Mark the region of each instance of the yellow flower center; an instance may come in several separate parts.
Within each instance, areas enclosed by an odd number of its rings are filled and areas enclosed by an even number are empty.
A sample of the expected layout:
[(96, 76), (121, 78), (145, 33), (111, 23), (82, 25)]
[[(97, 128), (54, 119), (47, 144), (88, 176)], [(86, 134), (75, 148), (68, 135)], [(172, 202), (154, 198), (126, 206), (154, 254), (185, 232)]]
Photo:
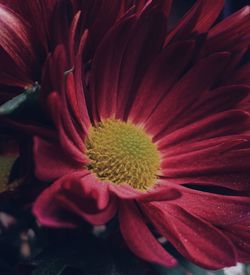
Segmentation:
[(157, 171), (160, 166), (160, 157), (156, 147), (149, 136), (140, 128), (130, 123), (126, 123), (122, 121), (113, 119), (107, 119), (93, 127), (90, 128), (86, 142), (87, 154), (90, 161), (89, 169), (93, 171), (101, 181), (108, 181), (117, 184), (127, 183), (135, 189), (146, 190), (155, 184)]

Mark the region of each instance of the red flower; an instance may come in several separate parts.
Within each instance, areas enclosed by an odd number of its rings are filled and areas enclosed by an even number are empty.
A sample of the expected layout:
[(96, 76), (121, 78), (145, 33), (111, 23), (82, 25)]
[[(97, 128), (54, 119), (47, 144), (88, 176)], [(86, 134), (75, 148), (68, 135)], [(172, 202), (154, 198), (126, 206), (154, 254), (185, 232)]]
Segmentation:
[[(186, 258), (206, 268), (215, 269), (250, 260), (250, 201), (249, 197), (250, 155), (250, 136), (246, 131), (249, 126), (249, 114), (236, 107), (248, 95), (250, 87), (239, 81), (230, 85), (231, 75), (236, 75), (241, 57), (249, 43), (249, 7), (211, 28), (221, 9), (224, 1), (198, 1), (195, 5), (173, 30), (166, 34), (166, 12), (154, 2), (148, 3), (141, 14), (129, 13), (110, 30), (97, 49), (87, 79), (83, 67), (82, 61), (87, 34), (83, 35), (73, 61), (74, 69), (67, 61), (67, 50), (60, 45), (48, 61), (45, 80), (51, 87), (48, 104), (58, 132), (58, 140), (45, 140), (38, 136), (34, 138), (35, 173), (40, 180), (56, 181), (40, 195), (34, 206), (34, 213), (42, 225), (54, 227), (76, 227), (80, 218), (96, 225), (106, 223), (116, 215), (119, 219), (121, 232), (129, 248), (142, 259), (170, 267), (177, 261), (160, 245), (148, 227), (149, 223), (176, 248)], [(72, 40), (72, 49), (77, 48)]]
[[(88, 42), (90, 48), (93, 50), (114, 22), (118, 20), (131, 7), (132, 3), (124, 4), (128, 1), (118, 1), (112, 5), (113, 1), (100, 1), (86, 0), (82, 1), (76, 0), (67, 1), (49, 0), (37, 0), (39, 1), (28, 0), (21, 2), (17, 0), (0, 0), (0, 12), (1, 16), (0, 23), (1, 29), (0, 36), (1, 58), (1, 66), (0, 83), (3, 84), (25, 88), (26, 86), (33, 85), (36, 80), (40, 83), (42, 70), (43, 65), (48, 55), (58, 44), (62, 43), (67, 46), (71, 33), (74, 29), (77, 20), (72, 21), (78, 12), (78, 18), (82, 12), (81, 24), (81, 28), (93, 30), (91, 37)], [(139, 10), (145, 1), (139, 0), (136, 6)], [(87, 60), (91, 59), (91, 54), (88, 54)]]

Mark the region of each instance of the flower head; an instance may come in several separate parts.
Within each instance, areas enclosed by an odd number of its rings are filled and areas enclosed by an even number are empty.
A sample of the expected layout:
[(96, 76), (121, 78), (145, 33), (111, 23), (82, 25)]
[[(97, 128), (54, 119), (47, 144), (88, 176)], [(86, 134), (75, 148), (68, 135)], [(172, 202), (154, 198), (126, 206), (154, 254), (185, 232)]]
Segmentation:
[(206, 268), (216, 269), (250, 259), (249, 227), (250, 221), (249, 177), (250, 149), (250, 138), (247, 132), (249, 125), (249, 114), (239, 109), (238, 104), (249, 94), (249, 86), (239, 81), (230, 85), (230, 76), (234, 75), (242, 55), (249, 42), (247, 32), (250, 24), (248, 7), (211, 28), (223, 5), (223, 1), (198, 1), (194, 6), (172, 31), (167, 32), (166, 27), (167, 12), (161, 1), (149, 1), (140, 13), (129, 13), (109, 30), (98, 47), (88, 72), (83, 69), (82, 60), (86, 50), (87, 32), (82, 35), (79, 43), (74, 39), (72, 46), (76, 50), (72, 56), (73, 68), (67, 62), (68, 50), (62, 45), (57, 47), (47, 64), (45, 79), (52, 91), (48, 97), (48, 105), (57, 129), (57, 139), (34, 138), (34, 157), (37, 177), (44, 181), (56, 181), (42, 193), (35, 203), (34, 213), (41, 224), (53, 227), (76, 227), (80, 218), (96, 225), (103, 224), (118, 215), (121, 232), (129, 248), (142, 259), (170, 267), (177, 262), (161, 245), (149, 229), (149, 223), (176, 248), (186, 258)]

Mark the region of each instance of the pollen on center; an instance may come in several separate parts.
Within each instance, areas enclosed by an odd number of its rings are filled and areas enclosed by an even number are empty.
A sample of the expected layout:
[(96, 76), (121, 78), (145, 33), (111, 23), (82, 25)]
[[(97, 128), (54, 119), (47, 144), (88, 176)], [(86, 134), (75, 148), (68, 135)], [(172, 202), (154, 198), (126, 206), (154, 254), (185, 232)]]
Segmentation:
[(140, 128), (135, 125), (118, 120), (112, 119), (107, 119), (90, 128), (86, 141), (87, 155), (90, 160), (90, 164), (88, 168), (95, 173), (98, 178), (103, 181), (108, 181), (117, 184), (127, 183), (134, 188), (140, 190), (147, 190), (155, 184), (157, 172), (160, 166), (160, 156), (155, 144), (154, 144), (149, 136)]

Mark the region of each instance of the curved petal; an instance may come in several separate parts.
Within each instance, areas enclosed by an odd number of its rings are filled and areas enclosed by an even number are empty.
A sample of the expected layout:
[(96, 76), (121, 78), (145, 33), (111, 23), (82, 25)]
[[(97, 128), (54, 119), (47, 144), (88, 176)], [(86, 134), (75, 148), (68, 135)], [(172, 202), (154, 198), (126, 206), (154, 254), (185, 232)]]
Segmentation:
[(128, 40), (126, 50), (123, 57), (118, 88), (117, 101), (117, 107), (116, 118), (127, 119), (131, 105), (138, 90), (139, 85), (143, 78), (147, 69), (151, 64), (152, 61), (163, 46), (163, 41), (166, 33), (167, 23), (166, 15), (162, 9), (155, 8), (155, 4), (154, 1), (148, 1), (142, 12), (136, 22)]
[(109, 117), (115, 117), (119, 119), (127, 119), (127, 114), (136, 92), (141, 79), (152, 59), (161, 48), (165, 32), (166, 20), (164, 13), (160, 9), (155, 9), (153, 2), (150, 1), (138, 18), (134, 16), (123, 18), (106, 36), (100, 45), (94, 58), (90, 81), (90, 91), (89, 96), (91, 99), (91, 106), (95, 121)]
[(82, 169), (83, 163), (76, 162), (69, 157), (60, 146), (57, 142), (49, 142), (38, 137), (34, 137), (33, 142), (34, 140), (33, 147), (33, 151), (35, 170), (35, 174), (38, 179), (45, 181), (55, 180), (76, 170)]
[[(190, 176), (188, 177), (207, 175), (234, 173), (240, 172), (243, 173), (247, 173), (250, 168), (250, 154), (249, 139), (245, 139), (239, 138), (232, 136), (232, 138), (226, 141), (222, 142), (218, 139), (218, 140), (210, 144), (208, 142), (204, 142), (202, 147), (192, 151), (186, 153), (182, 153), (171, 156), (167, 156), (162, 160), (161, 165), (161, 171), (162, 175), (169, 177), (175, 177)], [(196, 146), (193, 143), (192, 146)]]
[[(177, 190), (182, 194), (174, 201), (174, 204), (179, 206), (184, 209), (188, 212), (193, 214), (198, 217), (210, 223), (220, 227), (229, 227), (246, 222), (250, 222), (250, 198), (245, 196), (233, 196), (221, 194), (216, 194), (194, 190), (183, 186), (178, 186)], [(162, 208), (165, 208), (164, 204), (162, 204)], [(166, 204), (166, 208), (168, 207)], [(157, 205), (160, 206), (160, 204)]]
[(161, 234), (175, 246), (175, 247), (184, 257), (201, 266), (208, 269), (219, 269), (228, 266), (236, 265), (237, 260), (233, 244), (231, 242), (224, 234), (215, 227), (203, 220), (189, 213), (185, 210), (177, 205), (167, 204), (166, 203), (164, 208), (162, 203), (157, 203), (152, 202), (141, 205), (143, 209), (153, 224), (159, 232)]
[(117, 184), (109, 183), (109, 190), (121, 200), (133, 200), (145, 202), (148, 201), (163, 201), (174, 200), (180, 196), (180, 192), (173, 185), (169, 188), (165, 186), (164, 188), (158, 188), (158, 184), (156, 181), (155, 186), (155, 187), (147, 191), (141, 191), (137, 190), (126, 184), (122, 184), (118, 185)]
[(249, 221), (242, 224), (236, 224), (229, 227), (223, 228), (225, 234), (231, 239), (235, 246), (237, 250), (238, 258), (239, 262), (249, 262), (250, 260), (250, 232), (249, 225), (250, 225)]
[(185, 39), (195, 33), (203, 33), (208, 31), (219, 15), (222, 9), (224, 4), (224, 0), (198, 0), (193, 6), (167, 36), (166, 38), (165, 45), (173, 41), (181, 39)]
[(240, 110), (231, 110), (227, 111), (208, 116), (203, 119), (197, 120), (196, 121), (178, 129), (161, 138), (157, 143), (157, 147), (162, 151), (170, 149), (171, 151), (171, 147), (179, 146), (182, 144), (187, 144), (188, 142), (192, 142), (202, 140), (206, 141), (212, 138), (223, 137), (235, 134), (241, 134), (246, 128), (249, 122), (249, 114)]
[(87, 96), (89, 100), (88, 104), (92, 114), (94, 120), (100, 120), (101, 117), (106, 118), (114, 115), (117, 108), (116, 104), (117, 98), (117, 88), (119, 78), (119, 74), (121, 67), (122, 60), (126, 46), (127, 41), (132, 27), (134, 23), (135, 18), (128, 18), (120, 23), (107, 34), (98, 48), (93, 61), (92, 69), (92, 73), (90, 79), (90, 90), (91, 90)]
[(172, 267), (177, 264), (176, 260), (165, 250), (152, 234), (145, 223), (136, 205), (132, 202), (122, 202), (120, 206), (119, 217), (120, 226), (121, 232), (129, 248), (139, 257), (147, 261), (162, 265), (166, 267)]
[(79, 222), (79, 220), (76, 215), (73, 215), (63, 208), (55, 199), (57, 194), (61, 191), (62, 185), (65, 180), (72, 180), (72, 174), (62, 178), (43, 191), (39, 196), (35, 202), (33, 206), (33, 212), (39, 223), (44, 226), (59, 228), (63, 227), (68, 228), (76, 227)]
[(175, 125), (178, 121), (179, 116), (183, 112), (188, 108), (199, 98), (201, 94), (210, 89), (215, 83), (225, 67), (229, 59), (229, 53), (216, 53), (206, 58), (201, 60), (190, 69), (177, 83), (166, 95), (161, 101), (155, 110), (144, 125), (147, 131), (158, 139), (171, 131), (171, 126)]
[[(20, 76), (15, 76), (15, 72), (18, 72), (23, 77), (19, 84), (24, 87), (21, 82), (28, 84), (32, 83), (32, 70), (34, 66), (35, 60), (33, 49), (30, 40), (28, 28), (24, 22), (15, 12), (4, 5), (0, 4), (0, 48), (4, 50), (7, 54), (1, 54), (1, 63), (3, 67), (1, 69), (0, 81), (4, 84), (11, 84), (11, 81), (7, 81), (11, 78), (17, 79), (14, 82), (18, 84)], [(6, 67), (7, 63), (10, 67)], [(6, 75), (2, 74), (2, 70)]]
[(93, 225), (101, 225), (105, 224), (111, 220), (116, 214), (118, 209), (118, 202), (114, 199), (112, 199), (105, 209), (97, 213), (92, 214), (84, 213), (86, 212), (81, 212), (81, 217), (82, 217), (88, 222)]
[(179, 116), (178, 120), (174, 126), (175, 129), (181, 128), (186, 125), (196, 122), (203, 118), (207, 117), (211, 117), (216, 114), (222, 112), (236, 108), (238, 108), (238, 104), (246, 99), (250, 91), (250, 87), (246, 85), (232, 85), (228, 86), (224, 86), (211, 90), (205, 92), (201, 94), (201, 95), (190, 107), (183, 111), (181, 115)]
[[(115, 214), (117, 210), (117, 203), (114, 197), (110, 196), (107, 184), (97, 181), (95, 177), (87, 170), (84, 170), (67, 175), (57, 181), (49, 187), (40, 195), (35, 203), (33, 211), (37, 217), (41, 224), (51, 226), (47, 221), (48, 220), (53, 224), (54, 220), (57, 221), (56, 212), (51, 211), (49, 210), (55, 208), (62, 213), (68, 213), (75, 217), (84, 219), (96, 225), (103, 224), (109, 221)], [(50, 207), (53, 203), (53, 208)]]
[(250, 39), (249, 35), (250, 19), (250, 6), (246, 6), (240, 10), (225, 19), (221, 22), (215, 26), (209, 31), (207, 40), (205, 44), (204, 54), (208, 54), (212, 52), (224, 50), (237, 51), (244, 49), (249, 47)]
[(61, 99), (57, 93), (55, 91), (49, 95), (48, 99), (51, 109), (54, 120), (59, 133), (59, 138), (61, 145), (64, 149), (71, 157), (73, 159), (78, 162), (83, 163), (89, 163), (85, 155), (84, 156), (85, 146), (83, 140), (81, 140), (79, 134), (75, 128), (70, 116), (66, 110), (66, 114), (64, 114), (64, 110), (62, 107)]
[(169, 90), (175, 83), (181, 75), (186, 67), (187, 63), (191, 60), (195, 42), (193, 41), (184, 41), (175, 43), (164, 49), (157, 57), (153, 62), (146, 73), (140, 86), (133, 102), (130, 110), (128, 119), (133, 121), (135, 123), (142, 123), (148, 118), (155, 108), (160, 100), (164, 97)]

